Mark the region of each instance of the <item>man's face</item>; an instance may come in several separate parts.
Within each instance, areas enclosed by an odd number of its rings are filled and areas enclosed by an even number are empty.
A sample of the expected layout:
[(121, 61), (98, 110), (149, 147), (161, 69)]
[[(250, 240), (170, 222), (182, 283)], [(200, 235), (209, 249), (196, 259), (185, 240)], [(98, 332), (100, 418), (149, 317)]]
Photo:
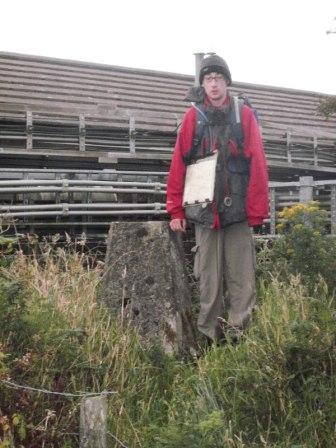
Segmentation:
[(227, 94), (227, 85), (226, 80), (223, 75), (219, 73), (214, 72), (204, 76), (202, 84), (205, 90), (206, 94), (211, 102), (218, 102), (225, 99)]

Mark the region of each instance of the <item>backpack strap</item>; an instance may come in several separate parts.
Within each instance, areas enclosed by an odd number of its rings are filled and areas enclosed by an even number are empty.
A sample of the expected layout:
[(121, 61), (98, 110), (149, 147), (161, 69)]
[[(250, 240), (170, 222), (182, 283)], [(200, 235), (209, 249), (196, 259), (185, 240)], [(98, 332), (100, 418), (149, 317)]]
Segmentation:
[(204, 108), (202, 104), (193, 103), (192, 105), (196, 110), (196, 126), (194, 139), (193, 144), (193, 146), (197, 146), (201, 144), (201, 141), (204, 133), (204, 129), (207, 124), (209, 124), (209, 121), (205, 112)]
[(203, 138), (204, 132), (205, 127), (210, 123), (207, 117), (202, 104), (198, 103), (192, 103), (192, 107), (194, 107), (196, 111), (196, 117), (195, 132), (192, 144), (191, 150), (183, 157), (185, 164), (190, 164), (191, 161), (196, 158)]
[(239, 94), (237, 98), (243, 100), (244, 104), (249, 107), (252, 111), (256, 119), (257, 123), (259, 123), (259, 114), (256, 108), (254, 108), (249, 99), (245, 94)]
[(235, 139), (236, 140), (239, 153), (242, 153), (243, 149), (244, 140), (244, 136), (241, 122), (242, 110), (245, 103), (244, 100), (234, 95), (231, 99), (231, 106), (229, 114), (229, 119), (231, 126), (232, 132)]

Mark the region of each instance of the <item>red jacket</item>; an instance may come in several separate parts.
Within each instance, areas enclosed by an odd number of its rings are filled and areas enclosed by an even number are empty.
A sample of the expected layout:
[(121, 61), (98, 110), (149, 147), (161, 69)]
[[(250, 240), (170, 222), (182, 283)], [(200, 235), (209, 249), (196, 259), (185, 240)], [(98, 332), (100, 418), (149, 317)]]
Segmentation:
[[(250, 159), (250, 175), (246, 198), (246, 212), (249, 226), (257, 226), (262, 224), (263, 220), (268, 217), (269, 204), (268, 195), (268, 175), (265, 155), (264, 153), (262, 139), (260, 134), (259, 127), (252, 110), (248, 107), (244, 105), (242, 109), (242, 114), (241, 119), (244, 136), (244, 153), (246, 157)], [(167, 185), (167, 201), (166, 208), (172, 219), (177, 218), (181, 219), (185, 218), (184, 210), (182, 206), (182, 201), (186, 168), (183, 157), (191, 149), (194, 135), (196, 118), (197, 113), (195, 108), (189, 108), (185, 114), (176, 142), (169, 173)], [(234, 141), (230, 139), (229, 146), (232, 154), (237, 154), (237, 147)], [(218, 220), (216, 218), (214, 228), (218, 228)]]

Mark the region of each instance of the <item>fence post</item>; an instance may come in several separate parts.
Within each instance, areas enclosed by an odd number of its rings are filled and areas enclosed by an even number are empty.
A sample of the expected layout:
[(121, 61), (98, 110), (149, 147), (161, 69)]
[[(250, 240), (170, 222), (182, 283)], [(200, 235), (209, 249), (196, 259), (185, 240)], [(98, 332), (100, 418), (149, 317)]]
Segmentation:
[(85, 116), (84, 114), (80, 114), (79, 117), (79, 151), (85, 151), (85, 141), (86, 135), (85, 120)]
[(31, 111), (27, 111), (26, 114), (26, 148), (27, 150), (31, 150), (33, 147), (33, 115)]
[(275, 194), (275, 188), (270, 188), (270, 231), (271, 235), (275, 235), (276, 231), (276, 213)]
[(300, 185), (299, 196), (300, 203), (306, 203), (313, 200), (313, 192), (314, 180), (312, 176), (303, 176), (299, 178)]
[(336, 233), (336, 185), (332, 185), (331, 190), (331, 234), (335, 235)]
[(135, 154), (136, 151), (135, 140), (136, 131), (135, 126), (135, 120), (134, 116), (130, 115), (129, 118), (129, 149), (131, 154)]
[(292, 147), (292, 143), (291, 132), (289, 131), (287, 131), (286, 138), (287, 156), (287, 161), (288, 163), (292, 163), (292, 155), (291, 151)]
[(107, 448), (107, 444), (106, 440), (107, 434), (107, 398), (105, 394), (93, 397), (85, 398), (82, 399), (80, 411), (80, 448)]
[(314, 136), (313, 139), (314, 156), (314, 165), (317, 166), (318, 166), (318, 140), (316, 136)]

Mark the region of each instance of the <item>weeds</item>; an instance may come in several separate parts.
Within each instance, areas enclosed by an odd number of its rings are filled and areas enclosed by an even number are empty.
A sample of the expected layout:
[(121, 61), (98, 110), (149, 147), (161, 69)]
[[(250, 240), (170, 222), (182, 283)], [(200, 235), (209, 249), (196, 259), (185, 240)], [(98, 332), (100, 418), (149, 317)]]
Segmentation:
[[(188, 364), (165, 354), (159, 345), (145, 345), (137, 332), (129, 325), (115, 319), (97, 300), (103, 268), (103, 263), (88, 259), (83, 251), (44, 246), (37, 249), (35, 245), (28, 256), (19, 251), (8, 266), (1, 268), (0, 287), (0, 380), (52, 391), (71, 394), (90, 392), (115, 391), (108, 403), (109, 418), (108, 422), (109, 446), (135, 448), (223, 448), (267, 447), (288, 448), (334, 447), (336, 413), (335, 380), (336, 344), (336, 319), (335, 300), (322, 276), (317, 276), (314, 285), (302, 281), (302, 275), (287, 273), (287, 278), (260, 274), (258, 288), (259, 304), (250, 327), (240, 344), (213, 348), (196, 362)], [(78, 429), (80, 397), (52, 396), (34, 391), (8, 388), (4, 382), (0, 383), (0, 446), (70, 448), (78, 446)], [(263, 255), (266, 262), (272, 255), (269, 247)]]
[(260, 284), (260, 290), (264, 298), (257, 311), (253, 323), (241, 345), (214, 349), (199, 361), (197, 376), (187, 389), (185, 383), (181, 383), (179, 392), (180, 402), (174, 404), (169, 425), (161, 433), (156, 446), (165, 448), (174, 437), (178, 440), (169, 446), (187, 446), (189, 439), (194, 438), (192, 447), (239, 447), (282, 446), (333, 447), (336, 416), (335, 395), (335, 380), (332, 374), (336, 362), (335, 352), (336, 326), (333, 316), (335, 308), (325, 295), (317, 300), (308, 296), (298, 277), (292, 277), (288, 286), (275, 280), (270, 285)]
[(283, 211), (279, 213), (279, 217), (282, 221), (277, 226), (279, 237), (272, 243), (266, 242), (258, 253), (258, 264), (259, 274), (264, 277), (269, 278), (275, 274), (285, 282), (290, 274), (300, 275), (304, 284), (308, 286), (310, 293), (314, 291), (315, 285), (319, 283), (319, 278), (322, 276), (331, 292), (336, 286), (336, 279), (335, 275), (336, 265), (336, 238), (333, 236), (326, 236), (325, 224), (327, 212), (319, 207), (318, 202), (313, 201), (306, 204), (298, 204), (291, 207), (285, 207)]
[[(62, 393), (116, 391), (109, 401), (110, 431), (117, 439), (134, 441), (134, 446), (142, 446), (143, 430), (154, 421), (158, 424), (163, 424), (171, 392), (170, 384), (182, 365), (164, 354), (159, 346), (144, 347), (140, 336), (129, 326), (117, 321), (96, 301), (102, 272), (102, 263), (92, 262), (82, 253), (43, 246), (28, 256), (19, 251), (9, 268), (3, 269), (0, 287), (0, 338), (2, 342), (4, 357), (1, 361), (4, 378), (13, 378), (17, 384), (28, 384), (33, 387)], [(9, 390), (0, 385), (3, 395), (0, 404), (3, 413), (9, 418), (19, 410), (24, 417), (27, 427), (26, 447), (38, 446), (61, 447), (65, 442), (74, 447), (78, 445), (77, 435), (67, 437), (65, 433), (78, 433), (79, 400), (75, 398), (51, 397), (34, 392)]]

